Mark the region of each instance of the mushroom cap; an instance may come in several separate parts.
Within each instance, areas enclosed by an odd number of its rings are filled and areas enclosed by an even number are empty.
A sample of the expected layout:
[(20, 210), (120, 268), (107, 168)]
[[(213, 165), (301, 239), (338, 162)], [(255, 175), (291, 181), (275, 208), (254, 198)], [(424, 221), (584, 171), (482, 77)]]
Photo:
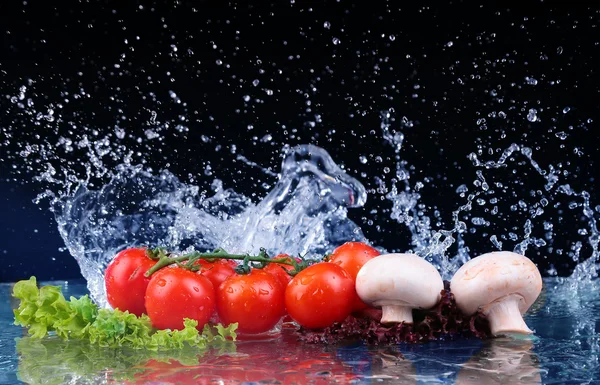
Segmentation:
[(397, 253), (380, 255), (370, 260), (359, 270), (356, 280), (356, 291), (362, 301), (373, 306), (399, 305), (408, 307), (429, 309), (437, 304), (441, 298), (441, 292), (444, 287), (442, 279), (436, 268), (424, 259), (414, 254), (401, 254)]
[(477, 257), (464, 264), (453, 276), (450, 287), (458, 307), (464, 314), (471, 315), (481, 309), (485, 312), (486, 308), (494, 302), (512, 294), (519, 296), (519, 310), (521, 314), (525, 313), (538, 297), (542, 288), (542, 280), (540, 272), (530, 259), (522, 255), (511, 252), (501, 251), (484, 254)]

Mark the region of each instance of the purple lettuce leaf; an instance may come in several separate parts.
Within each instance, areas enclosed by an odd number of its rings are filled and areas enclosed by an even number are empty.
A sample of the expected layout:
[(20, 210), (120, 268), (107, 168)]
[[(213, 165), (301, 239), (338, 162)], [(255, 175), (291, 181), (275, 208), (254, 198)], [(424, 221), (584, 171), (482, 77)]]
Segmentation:
[(441, 291), (441, 300), (433, 309), (425, 310), (417, 310), (413, 311), (414, 325), (401, 323), (401, 324), (386, 325), (379, 322), (381, 315), (381, 310), (370, 310), (361, 314), (353, 314), (343, 321), (326, 328), (317, 330), (302, 328), (298, 330), (299, 339), (304, 342), (332, 344), (344, 340), (361, 340), (370, 345), (390, 344), (402, 342), (411, 343), (434, 341), (453, 340), (465, 338), (476, 338), (485, 339), (491, 336), (488, 322), (484, 315), (479, 313), (469, 316), (462, 314), (456, 305), (454, 297), (449, 288), (449, 281), (444, 281), (445, 288)]

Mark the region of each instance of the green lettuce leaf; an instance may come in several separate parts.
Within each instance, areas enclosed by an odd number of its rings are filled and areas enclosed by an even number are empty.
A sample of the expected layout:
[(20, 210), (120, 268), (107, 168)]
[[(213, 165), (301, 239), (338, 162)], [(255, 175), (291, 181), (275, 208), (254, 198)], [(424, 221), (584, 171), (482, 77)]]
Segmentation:
[(98, 310), (96, 305), (86, 295), (78, 300), (72, 298), (69, 303), (62, 294), (60, 286), (44, 286), (38, 290), (35, 276), (28, 280), (20, 281), (13, 286), (13, 296), (20, 300), (20, 306), (14, 310), (15, 318), (15, 324), (29, 328), (29, 334), (38, 338), (45, 336), (48, 332), (54, 332), (62, 338), (67, 338), (71, 334), (80, 338), (85, 336), (85, 330), (95, 318)]
[(19, 282), (13, 287), (13, 296), (20, 300), (20, 306), (14, 310), (15, 324), (28, 328), (32, 338), (42, 338), (53, 332), (64, 340), (84, 340), (94, 345), (105, 348), (124, 347), (154, 351), (180, 349), (187, 347), (199, 349), (206, 349), (213, 346), (220, 346), (231, 340), (235, 340), (237, 324), (233, 324), (226, 327), (219, 325), (213, 327), (206, 325), (201, 333), (196, 329), (198, 321), (185, 319), (183, 330), (153, 330), (149, 317), (145, 315), (139, 317), (126, 311), (103, 309), (99, 309), (87, 295), (77, 299), (72, 296), (68, 302), (64, 297), (59, 286), (45, 286), (38, 289), (35, 277)]
[(129, 346), (138, 349), (144, 348), (149, 342), (153, 331), (149, 317), (145, 315), (138, 317), (136, 315), (118, 310), (100, 309), (95, 320), (90, 326), (88, 330), (88, 336), (91, 343), (95, 343), (102, 347), (110, 347)]

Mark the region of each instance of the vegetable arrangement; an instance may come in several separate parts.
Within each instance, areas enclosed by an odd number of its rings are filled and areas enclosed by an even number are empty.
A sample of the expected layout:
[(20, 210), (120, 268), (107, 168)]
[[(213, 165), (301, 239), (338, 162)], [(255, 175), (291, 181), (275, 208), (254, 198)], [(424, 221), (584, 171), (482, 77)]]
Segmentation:
[[(35, 278), (17, 283), (13, 295), (22, 301), (15, 313), (15, 323), (27, 327), (34, 337), (42, 337), (51, 331), (63, 338), (86, 339), (101, 346), (125, 346), (157, 350), (187, 346), (204, 348), (213, 343), (236, 338), (236, 333), (255, 335), (269, 332), (283, 319), (294, 321), (299, 327), (300, 339), (309, 342), (333, 342), (345, 339), (360, 339), (369, 343), (414, 342), (454, 338), (458, 335), (482, 338), (507, 332), (530, 333), (521, 316), (538, 296), (541, 289), (541, 278), (534, 264), (524, 256), (506, 252), (474, 258), (456, 273), (451, 285), (457, 286), (459, 298), (455, 300), (449, 282), (443, 282), (436, 268), (422, 258), (412, 254), (381, 254), (375, 249), (361, 242), (347, 242), (321, 260), (308, 260), (283, 254), (270, 258), (263, 249), (257, 256), (230, 254), (221, 249), (204, 253), (196, 252), (180, 255), (170, 254), (163, 249), (129, 248), (117, 254), (104, 273), (108, 303), (116, 310), (98, 309), (87, 296), (67, 301), (56, 286), (37, 288)], [(472, 286), (478, 275), (489, 277), (482, 281), (495, 289), (488, 295), (481, 294), (481, 289)]]
[(237, 331), (246, 334), (261, 334), (269, 331), (287, 314), (301, 326), (308, 328), (324, 328), (346, 319), (354, 311), (368, 308), (357, 296), (355, 286), (356, 277), (362, 265), (379, 254), (377, 250), (363, 243), (349, 242), (336, 249), (332, 254), (321, 261), (311, 261), (282, 254), (270, 259), (264, 250), (256, 256), (230, 254), (220, 249), (210, 253), (195, 252), (178, 256), (171, 255), (162, 249), (131, 248), (118, 253), (106, 270), (105, 279), (108, 301), (113, 308), (140, 316), (146, 314), (155, 328), (177, 330), (183, 327), (183, 319), (196, 320), (199, 331), (212, 321), (227, 324), (237, 324)]

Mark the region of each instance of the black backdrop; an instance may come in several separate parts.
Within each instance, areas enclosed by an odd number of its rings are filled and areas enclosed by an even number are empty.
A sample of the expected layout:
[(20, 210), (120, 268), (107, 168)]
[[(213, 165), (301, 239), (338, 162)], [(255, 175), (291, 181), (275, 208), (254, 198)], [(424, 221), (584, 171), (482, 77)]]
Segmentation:
[[(593, 177), (598, 173), (593, 159), (597, 141), (599, 81), (596, 68), (599, 62), (598, 7), (582, 3), (566, 5), (540, 1), (515, 5), (502, 2), (461, 2), (405, 4), (391, 1), (295, 1), (268, 2), (182, 1), (89, 1), (83, 2), (5, 1), (0, 4), (0, 33), (3, 41), (0, 56), (0, 176), (0, 282), (35, 275), (41, 280), (79, 277), (78, 267), (65, 251), (47, 207), (31, 203), (44, 186), (30, 181), (33, 174), (19, 155), (23, 144), (45, 140), (55, 144), (63, 137), (76, 137), (78, 132), (113, 132), (116, 125), (129, 133), (123, 142), (155, 169), (166, 167), (186, 181), (204, 173), (208, 160), (215, 176), (242, 193), (264, 195), (262, 183), (274, 180), (236, 160), (234, 152), (277, 172), (282, 146), (309, 142), (323, 147), (372, 191), (366, 208), (349, 213), (376, 245), (402, 249), (408, 241), (402, 226), (392, 223), (374, 177), (390, 180), (384, 169), (395, 165), (393, 149), (384, 143), (380, 135), (381, 112), (394, 108), (393, 127), (406, 135), (402, 157), (412, 166), (412, 182), (427, 180), (422, 202), (439, 210), (445, 225), (458, 205), (456, 186), (475, 180), (475, 170), (465, 156), (474, 151), (492, 148), (496, 156), (514, 141), (534, 148), (536, 160), (545, 168), (550, 164), (570, 170), (564, 180), (576, 188), (587, 188), (597, 203)], [(10, 100), (29, 79), (35, 80), (26, 91), (41, 106), (53, 103), (61, 117), (54, 122), (37, 125)], [(560, 274), (568, 274), (575, 264), (567, 255), (557, 256), (542, 250), (531, 254), (544, 272), (553, 262)], [(515, 213), (492, 224), (489, 234), (522, 225), (525, 213)], [(162, 133), (162, 141), (138, 140), (149, 127)], [(482, 253), (492, 247), (480, 237), (472, 240), (471, 250)], [(75, 170), (81, 155), (77, 151), (60, 155)], [(565, 224), (555, 238), (567, 237), (572, 228)], [(520, 171), (521, 177), (534, 179), (536, 173)], [(538, 120), (527, 117), (531, 109), (537, 110)], [(524, 185), (523, 192), (544, 187)], [(365, 165), (358, 158), (373, 154)], [(177, 132), (177, 123), (189, 130)]]

